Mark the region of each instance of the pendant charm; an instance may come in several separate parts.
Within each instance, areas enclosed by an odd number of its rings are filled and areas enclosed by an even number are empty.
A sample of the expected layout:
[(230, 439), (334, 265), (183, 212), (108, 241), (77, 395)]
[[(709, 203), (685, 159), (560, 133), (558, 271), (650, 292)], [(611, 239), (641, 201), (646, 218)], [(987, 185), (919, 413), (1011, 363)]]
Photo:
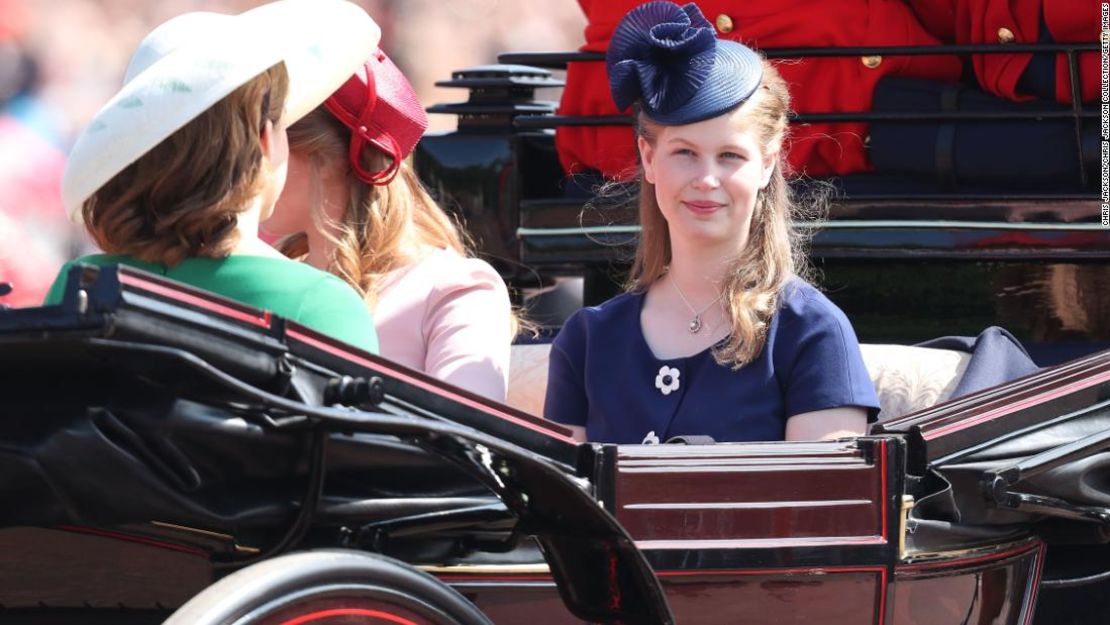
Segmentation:
[(691, 334), (695, 334), (699, 332), (702, 327), (702, 322), (699, 314), (695, 316), (688, 325), (688, 329)]

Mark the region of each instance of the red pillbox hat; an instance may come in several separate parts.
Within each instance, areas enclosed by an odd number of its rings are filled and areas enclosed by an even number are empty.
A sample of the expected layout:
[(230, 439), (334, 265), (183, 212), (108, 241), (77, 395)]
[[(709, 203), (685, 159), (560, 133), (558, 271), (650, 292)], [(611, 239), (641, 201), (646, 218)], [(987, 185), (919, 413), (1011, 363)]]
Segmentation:
[[(408, 80), (395, 64), (379, 49), (348, 81), (326, 100), (325, 106), (329, 112), (352, 131), (349, 156), (352, 168), (358, 177), (369, 184), (382, 185), (391, 181), (396, 174), (402, 160), (410, 154), (428, 126), (427, 116)], [(385, 169), (374, 172), (364, 169), (359, 157), (363, 147), (368, 141), (392, 159)]]

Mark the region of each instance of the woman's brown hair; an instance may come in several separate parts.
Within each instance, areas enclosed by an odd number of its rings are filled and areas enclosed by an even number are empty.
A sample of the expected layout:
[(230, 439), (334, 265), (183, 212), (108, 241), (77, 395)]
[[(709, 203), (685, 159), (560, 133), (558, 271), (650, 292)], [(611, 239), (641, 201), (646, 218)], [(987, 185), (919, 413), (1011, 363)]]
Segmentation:
[[(348, 163), (349, 130), (321, 106), (289, 128), (290, 149), (306, 155), (314, 169), (312, 219), (317, 230), (330, 240), (334, 249), (327, 270), (345, 281), (360, 293), (372, 311), (377, 305), (379, 283), (385, 275), (413, 260), (405, 255), (403, 248), (410, 223), (417, 242), (428, 247), (453, 250), (461, 256), (472, 256), (470, 242), (467, 236), (441, 208), (428, 192), (407, 162), (401, 162), (395, 179), (384, 185), (370, 185), (358, 178)], [(329, 219), (320, 205), (322, 194), (320, 181), (323, 176), (341, 176), (350, 192), (340, 221)], [(285, 237), (277, 243), (278, 250), (292, 258), (305, 258), (308, 253), (308, 240), (303, 232)], [(362, 164), (367, 171), (384, 170), (386, 155), (368, 144), (361, 152)], [(514, 308), (510, 333), (535, 332), (535, 327)]]
[[(750, 99), (741, 105), (742, 122), (755, 133), (763, 150), (780, 150), (769, 183), (757, 195), (747, 244), (730, 266), (722, 288), (726, 311), (732, 327), (727, 341), (714, 349), (715, 360), (722, 365), (738, 368), (755, 359), (763, 348), (768, 324), (778, 304), (780, 292), (793, 275), (807, 276), (808, 270), (802, 236), (792, 225), (792, 218), (798, 216), (801, 207), (796, 206), (784, 175), (781, 149), (787, 138), (787, 115), (790, 105), (790, 96), (785, 82), (772, 64), (763, 60), (763, 81)], [(645, 180), (640, 170), (639, 210), (641, 225), (640, 239), (627, 287), (634, 291), (643, 291), (665, 275), (671, 260), (669, 229), (657, 203), (654, 186)], [(659, 126), (641, 113), (638, 117), (638, 134), (654, 146)]]
[(236, 244), (237, 217), (263, 187), (262, 150), (259, 139), (266, 120), (278, 126), (288, 90), (288, 76), (281, 62), (245, 83), (154, 147), (103, 185), (82, 206), (83, 221), (95, 241), (105, 253), (127, 255), (144, 261), (174, 265), (189, 257), (200, 256), (218, 258), (228, 255)]
[[(321, 176), (342, 176), (350, 192), (341, 220), (330, 221), (315, 202), (312, 217), (318, 230), (331, 240), (335, 250), (327, 270), (341, 278), (361, 293), (371, 308), (376, 305), (378, 284), (384, 275), (410, 261), (401, 253), (410, 222), (419, 242), (432, 247), (451, 249), (463, 256), (468, 255), (468, 247), (463, 235), (425, 189), (409, 165), (403, 161), (395, 178), (387, 184), (376, 186), (362, 182), (347, 164), (350, 131), (321, 106), (289, 128), (290, 148), (308, 156), (317, 174), (312, 177), (317, 185)], [(298, 258), (307, 255), (307, 239), (302, 232), (282, 240), (277, 247), (288, 256)], [(363, 166), (370, 171), (382, 170), (386, 156), (368, 144), (362, 151)], [(312, 195), (320, 196), (317, 188)]]

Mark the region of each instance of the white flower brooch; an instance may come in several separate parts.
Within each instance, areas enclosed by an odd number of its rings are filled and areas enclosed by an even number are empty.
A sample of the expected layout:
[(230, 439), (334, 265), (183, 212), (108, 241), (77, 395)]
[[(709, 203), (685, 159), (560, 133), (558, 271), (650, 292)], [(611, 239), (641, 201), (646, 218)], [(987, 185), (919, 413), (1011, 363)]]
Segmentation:
[(664, 365), (660, 368), (655, 380), (655, 386), (664, 396), (668, 395), (672, 392), (679, 389), (680, 384), (679, 379), (680, 373), (678, 369)]

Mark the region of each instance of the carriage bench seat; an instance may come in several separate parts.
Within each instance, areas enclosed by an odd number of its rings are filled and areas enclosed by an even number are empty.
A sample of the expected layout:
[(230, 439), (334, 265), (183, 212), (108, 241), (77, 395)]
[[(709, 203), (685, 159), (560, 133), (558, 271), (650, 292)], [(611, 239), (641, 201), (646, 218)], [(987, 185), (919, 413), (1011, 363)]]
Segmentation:
[[(970, 360), (970, 353), (953, 350), (882, 344), (863, 344), (861, 349), (864, 360), (879, 397), (881, 409), (878, 419), (887, 420), (935, 405), (950, 398)], [(521, 344), (512, 347), (507, 404), (533, 415), (542, 415), (547, 381), (548, 356), (551, 344)]]

